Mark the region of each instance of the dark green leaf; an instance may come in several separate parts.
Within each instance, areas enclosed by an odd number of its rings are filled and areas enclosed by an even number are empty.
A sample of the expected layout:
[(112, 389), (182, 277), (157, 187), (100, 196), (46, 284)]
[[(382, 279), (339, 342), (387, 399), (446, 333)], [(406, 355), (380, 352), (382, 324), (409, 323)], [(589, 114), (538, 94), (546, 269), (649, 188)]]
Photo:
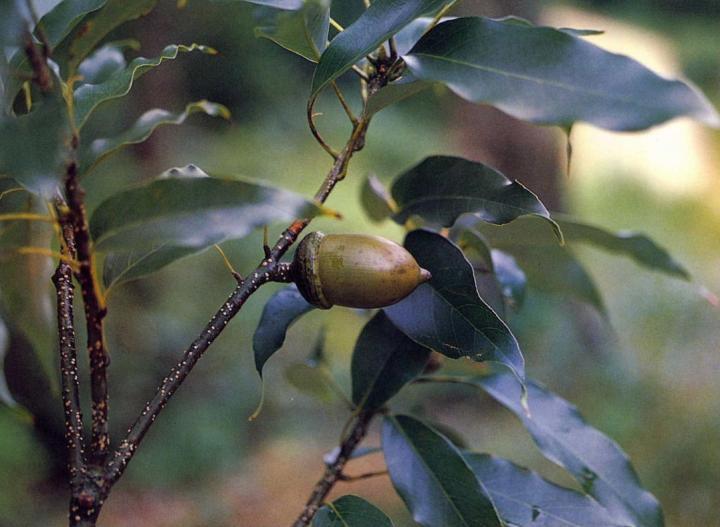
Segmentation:
[(587, 424), (574, 406), (537, 384), (531, 382), (527, 384), (527, 411), (520, 403), (521, 387), (512, 376), (502, 373), (476, 378), (476, 383), (517, 416), (528, 430), (539, 448), (548, 459), (563, 467), (575, 477), (587, 493), (591, 495), (621, 523), (641, 527), (660, 527), (664, 525), (662, 510), (655, 497), (643, 488), (627, 456), (614, 441)]
[(536, 473), (519, 466), (509, 461), (486, 454), (465, 453), (464, 457), (476, 476), (488, 492), (501, 517), (507, 524), (519, 527), (620, 527), (620, 523), (614, 521), (606, 510), (591, 498), (576, 491), (561, 487), (544, 479)]
[(98, 49), (79, 65), (78, 72), (82, 79), (82, 83), (89, 84), (100, 84), (108, 81), (111, 77), (125, 69), (127, 62), (123, 51), (127, 48), (135, 50), (139, 50), (139, 42), (132, 40), (121, 41), (109, 43)]
[(197, 113), (204, 113), (211, 116), (218, 116), (228, 119), (230, 115), (229, 110), (222, 105), (202, 100), (187, 105), (184, 111), (175, 113), (160, 109), (154, 109), (145, 113), (128, 129), (118, 136), (111, 138), (105, 138), (95, 139), (83, 153), (81, 165), (81, 173), (87, 173), (109, 156), (126, 146), (143, 142), (148, 139), (157, 127), (164, 125), (182, 125), (190, 115)]
[(276, 43), (282, 47), (303, 57), (312, 62), (317, 62), (320, 56), (327, 46), (330, 14), (330, 0), (305, 0), (303, 7), (297, 10), (281, 10), (269, 8), (262, 13), (255, 31), (256, 36), (266, 38)]
[[(493, 20), (513, 25), (516, 25), (528, 27), (534, 27), (534, 24), (528, 20), (517, 16), (510, 15), (505, 17), (494, 19)], [(594, 36), (603, 34), (605, 32), (600, 30), (565, 28), (557, 28), (558, 31), (566, 32), (566, 33), (577, 36)]]
[(535, 195), (519, 183), (508, 179), (499, 172), (483, 164), (456, 157), (444, 156), (435, 156), (427, 158), (419, 164), (400, 175), (394, 181), (391, 188), (391, 194), (399, 209), (392, 219), (403, 225), (410, 216), (416, 215), (435, 225), (450, 227), (463, 213), (473, 213), (484, 221), (499, 224), (507, 223), (520, 216), (531, 214), (540, 216), (553, 223), (546, 208)]
[(445, 82), (457, 95), (474, 102), (492, 104), (510, 115), (534, 123), (567, 126), (576, 121), (585, 121), (610, 130), (641, 130), (679, 116), (688, 116), (714, 126), (720, 125), (720, 117), (705, 97), (694, 88), (680, 81), (663, 79), (631, 58), (610, 53), (582, 39), (559, 30), (496, 21), (479, 17), (454, 19), (440, 24), (426, 34), (404, 58), (411, 72), (420, 79)]
[(100, 204), (91, 217), (90, 228), (97, 249), (102, 251), (117, 250), (125, 251), (156, 247), (161, 244), (200, 249), (227, 239), (244, 237), (253, 229), (277, 221), (289, 221), (295, 218), (310, 218), (325, 212), (324, 208), (294, 193), (247, 180), (201, 177), (197, 178), (172, 178), (157, 180), (145, 185), (118, 193)]
[(166, 244), (160, 244), (147, 249), (123, 252), (111, 252), (105, 258), (103, 266), (103, 284), (107, 289), (120, 284), (141, 278), (155, 272), (180, 259), (197, 253), (200, 249), (184, 247), (177, 247)]
[(361, 191), (361, 203), (366, 213), (372, 221), (379, 222), (391, 216), (393, 212), (392, 199), (381, 181), (373, 174), (369, 174), (365, 179)]
[(31, 414), (44, 416), (55, 414), (61, 408), (43, 365), (31, 343), (19, 330), (9, 327), (9, 342), (4, 358), (4, 362), (0, 364), (8, 390), (13, 400), (27, 409)]
[[(107, 0), (102, 3), (102, 8), (95, 10), (83, 18), (53, 51), (53, 58), (60, 66), (64, 76), (68, 77), (74, 75), (79, 64), (95, 49), (102, 39), (118, 26), (147, 14), (155, 7), (157, 0)], [(76, 0), (69, 0), (70, 4)]]
[(322, 55), (315, 72), (312, 83), (312, 96), (316, 96), (325, 86), (341, 75), (364, 57), (375, 50), (382, 43), (417, 18), (437, 11), (451, 0), (375, 0), (370, 6), (356, 21), (335, 37)]
[(46, 198), (50, 198), (55, 195), (58, 184), (64, 173), (64, 165), (67, 161), (67, 141), (69, 137), (69, 130), (66, 106), (61, 96), (56, 91), (35, 103), (31, 112), (18, 117), (0, 116), (0, 174), (12, 177), (25, 188)]
[(511, 369), (520, 379), (524, 378), (524, 360), (516, 339), (504, 323), (478, 295), (472, 267), (457, 247), (443, 236), (427, 231), (418, 230), (408, 234), (404, 244), (421, 266), (432, 273), (432, 280), (418, 287), (409, 297), (385, 310), (394, 325), (416, 342), (452, 358), (469, 357), (476, 361), (497, 361)]
[(459, 220), (461, 225), (470, 225), (470, 229), (477, 232), (493, 247), (512, 255), (526, 276), (530, 286), (548, 293), (569, 296), (590, 304), (597, 308), (601, 313), (606, 313), (603, 300), (592, 278), (568, 246), (560, 246), (552, 230), (545, 222), (533, 217), (520, 218), (506, 225), (498, 226), (488, 224), (466, 217)]
[(7, 327), (0, 317), (0, 401), (9, 406), (14, 406), (17, 404), (11, 395), (5, 379), (4, 366), (4, 361), (10, 345), (10, 339)]
[(19, 46), (21, 39), (23, 30), (31, 19), (30, 13), (28, 11), (26, 2), (21, 0), (4, 0), (0, 5), (0, 46)]
[(433, 429), (411, 417), (400, 415), (384, 419), (382, 431), (382, 441), (386, 464), (394, 487), (411, 512), (415, 521), (421, 525), (429, 527), (498, 527), (502, 525), (491, 501), (482, 485), (474, 475), (457, 447)]
[(411, 78), (403, 78), (395, 82), (389, 84), (374, 93), (370, 94), (365, 109), (365, 116), (371, 116), (389, 106), (423, 91), (433, 86), (435, 83), (423, 81), (418, 81)]
[(359, 336), (354, 349), (351, 368), (352, 382), (352, 400), (355, 405), (367, 409), (375, 409), (381, 406), (396, 394), (403, 386), (422, 373), (430, 355), (430, 350), (413, 342), (394, 326), (382, 311), (376, 314), (365, 326)]
[[(397, 53), (402, 56), (408, 53), (412, 48), (420, 39), (426, 31), (433, 19), (432, 17), (421, 17), (412, 21), (396, 34), (394, 36), (396, 44)], [(444, 21), (452, 19), (447, 17), (446, 17), (441, 20)]]
[(578, 243), (587, 243), (605, 250), (632, 258), (638, 264), (651, 269), (686, 279), (690, 278), (688, 271), (670, 255), (667, 251), (645, 235), (637, 232), (625, 231), (613, 233), (599, 227), (577, 221), (567, 217), (561, 216), (558, 222), (566, 235), (566, 241), (571, 244)]
[(382, 511), (370, 503), (359, 497), (352, 495), (346, 495), (320, 508), (315, 516), (312, 525), (314, 527), (392, 527), (393, 523)]
[[(304, 0), (239, 0), (242, 1), (259, 5), (269, 6), (281, 9), (292, 10), (296, 10), (302, 8)], [(231, 2), (234, 0), (215, 0), (221, 2)]]
[(197, 50), (209, 54), (216, 54), (215, 50), (206, 46), (193, 44), (189, 46), (181, 45), (171, 45), (166, 47), (159, 56), (151, 59), (140, 57), (133, 60), (124, 71), (113, 76), (105, 82), (98, 84), (82, 84), (74, 91), (75, 123), (77, 128), (81, 128), (95, 108), (102, 103), (109, 100), (125, 96), (130, 92), (134, 81), (152, 68), (157, 66), (166, 60), (174, 60), (180, 52), (189, 52)]
[(253, 345), (256, 369), (261, 376), (264, 365), (269, 358), (283, 345), (288, 328), (301, 316), (314, 309), (301, 295), (294, 283), (276, 292), (268, 301), (265, 306), (253, 338)]
[[(108, 0), (63, 0), (40, 18), (39, 25), (52, 48), (56, 48), (87, 14), (100, 9)], [(10, 70), (15, 74), (9, 80), (5, 90), (4, 98), (6, 107), (10, 107), (22, 84), (22, 78), (31, 73), (26, 54), (22, 48), (12, 56)], [(6, 35), (17, 41), (17, 31), (24, 26), (18, 21), (23, 18), (29, 21), (30, 17), (26, 12), (26, 0), (12, 0), (9, 5), (14, 4), (21, 9), (12, 16), (5, 13), (6, 6), (0, 7), (0, 35)], [(5, 23), (12, 25), (13, 30), (9, 32), (5, 31)], [(54, 49), (53, 54), (54, 60), (56, 54)]]

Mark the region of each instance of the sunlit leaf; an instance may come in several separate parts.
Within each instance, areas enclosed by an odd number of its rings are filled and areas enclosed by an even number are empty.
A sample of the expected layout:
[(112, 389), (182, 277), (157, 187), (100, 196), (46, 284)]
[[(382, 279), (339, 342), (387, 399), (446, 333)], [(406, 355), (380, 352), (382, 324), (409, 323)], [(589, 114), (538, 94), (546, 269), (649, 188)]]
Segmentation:
[(116, 137), (95, 139), (83, 153), (81, 165), (81, 174), (91, 170), (109, 156), (117, 152), (126, 146), (141, 143), (147, 140), (157, 127), (165, 125), (182, 125), (190, 115), (197, 113), (204, 113), (208, 115), (226, 118), (230, 117), (229, 109), (222, 105), (202, 100), (187, 105), (183, 112), (171, 112), (161, 109), (154, 109), (144, 113), (131, 127)]
[(607, 511), (594, 500), (579, 492), (562, 487), (544, 479), (536, 473), (503, 459), (486, 454), (464, 453), (465, 459), (476, 476), (488, 492), (503, 521), (510, 525), (521, 527), (554, 526), (561, 527), (621, 527), (620, 523), (614, 521)]
[(380, 407), (397, 393), (403, 386), (422, 373), (430, 354), (430, 350), (413, 342), (393, 325), (383, 312), (378, 312), (365, 326), (359, 336), (354, 349), (351, 366), (352, 386), (352, 399), (354, 404), (365, 409), (374, 409)]
[(81, 84), (74, 92), (75, 122), (76, 128), (81, 128), (95, 108), (103, 102), (127, 95), (130, 91), (135, 80), (151, 69), (159, 65), (166, 60), (174, 60), (180, 52), (190, 52), (196, 50), (213, 55), (216, 51), (206, 46), (194, 44), (189, 46), (181, 45), (171, 45), (166, 47), (159, 56), (152, 58), (139, 57), (131, 61), (127, 68), (120, 73), (116, 74), (104, 82), (97, 84)]
[(200, 177), (196, 178), (173, 178), (161, 179), (111, 196), (97, 207), (90, 220), (90, 229), (97, 250), (132, 250), (155, 247), (162, 244), (200, 249), (224, 240), (244, 237), (255, 228), (277, 221), (289, 221), (295, 218), (310, 218), (324, 213), (325, 209), (295, 193), (248, 180)]
[(255, 31), (256, 36), (266, 38), (286, 49), (303, 57), (312, 62), (317, 62), (320, 56), (327, 46), (330, 14), (330, 0), (305, 0), (304, 4), (301, 9), (293, 10), (266, 9), (261, 11)]
[(474, 475), (458, 448), (447, 439), (423, 423), (409, 416), (399, 415), (385, 418), (382, 430), (382, 444), (386, 463), (393, 485), (411, 512), (415, 521), (424, 527), (466, 527), (471, 526), (502, 527), (494, 506), (480, 482)]
[(312, 527), (392, 527), (393, 523), (381, 510), (365, 500), (359, 497), (351, 495), (346, 495), (320, 508), (313, 519)]
[(519, 418), (530, 433), (539, 448), (548, 459), (563, 467), (575, 477), (585, 492), (592, 496), (609, 511), (617, 523), (645, 527), (660, 527), (664, 525), (662, 510), (655, 497), (643, 488), (627, 456), (616, 443), (596, 429), (587, 424), (574, 406), (534, 382), (527, 383), (527, 409), (520, 404), (521, 386), (512, 376), (504, 373), (475, 378), (474, 382)]
[(301, 295), (294, 284), (279, 290), (267, 301), (253, 338), (253, 345), (256, 369), (261, 376), (264, 365), (271, 356), (283, 345), (288, 328), (300, 317), (314, 309)]
[(605, 51), (581, 38), (560, 30), (475, 17), (454, 19), (440, 24), (426, 34), (404, 58), (411, 72), (420, 79), (445, 82), (457, 95), (474, 102), (491, 104), (515, 117), (534, 123), (567, 126), (576, 121), (585, 121), (610, 130), (641, 130), (679, 116), (687, 116), (714, 126), (720, 125), (720, 118), (714, 108), (698, 90), (680, 81), (664, 79), (631, 58)]
[(417, 230), (409, 233), (405, 241), (405, 247), (413, 254), (419, 265), (432, 273), (432, 280), (420, 286), (407, 298), (384, 310), (394, 325), (413, 340), (451, 358), (468, 357), (478, 362), (487, 361), (499, 362), (513, 371), (520, 379), (524, 378), (524, 360), (516, 339), (502, 320), (478, 295), (472, 267), (458, 247), (444, 237), (428, 231)]
[(448, 156), (434, 156), (428, 158), (400, 175), (392, 182), (391, 193), (398, 209), (393, 219), (402, 225), (413, 215), (419, 216), (432, 224), (449, 227), (464, 213), (472, 213), (484, 221), (496, 224), (507, 223), (520, 216), (531, 214), (543, 217), (555, 227), (546, 208), (534, 194), (516, 181), (512, 181), (491, 167), (461, 158)]
[(420, 16), (431, 14), (446, 5), (451, 0), (407, 0), (400, 2), (396, 0), (375, 0), (361, 15), (356, 21), (335, 37), (322, 55), (315, 72), (312, 83), (312, 96), (314, 96), (329, 83), (341, 75), (364, 57), (373, 51), (383, 42)]

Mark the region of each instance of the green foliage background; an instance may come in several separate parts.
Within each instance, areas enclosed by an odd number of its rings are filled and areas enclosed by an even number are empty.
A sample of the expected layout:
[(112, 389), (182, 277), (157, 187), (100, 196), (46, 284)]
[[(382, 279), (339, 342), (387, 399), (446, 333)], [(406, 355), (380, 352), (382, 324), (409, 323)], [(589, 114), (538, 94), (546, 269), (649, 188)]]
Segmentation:
[[(634, 228), (648, 233), (688, 266), (697, 282), (689, 284), (640, 270), (632, 263), (587, 248), (580, 255), (596, 279), (607, 305), (612, 329), (591, 309), (531, 291), (522, 312), (512, 321), (533, 376), (576, 404), (592, 424), (617, 440), (630, 455), (644, 483), (663, 503), (669, 525), (706, 526), (716, 521), (714, 502), (720, 490), (720, 400), (718, 396), (720, 313), (698, 294), (698, 283), (720, 292), (720, 219), (709, 200), (661, 195), (618, 173), (608, 173), (602, 183), (589, 183), (579, 174), (566, 182), (568, 208), (580, 217), (612, 229)], [(139, 498), (149, 525), (238, 525), (238, 518), (262, 518), (270, 508), (284, 511), (285, 524), (297, 513), (322, 467), (320, 455), (334, 444), (347, 413), (337, 400), (324, 407), (290, 387), (282, 374), (287, 365), (302, 361), (312, 348), (322, 322), (341, 331), (328, 331), (326, 350), (341, 385), (349, 387), (349, 357), (365, 318), (348, 310), (311, 314), (291, 329), (284, 349), (266, 367), (266, 409), (255, 422), (246, 421), (260, 398), (260, 386), (252, 362), (251, 337), (265, 301), (277, 286), (270, 286), (258, 292), (201, 363), (152, 430), (104, 513), (102, 525), (144, 525), (126, 517), (123, 508)], [(233, 116), (231, 124), (196, 116), (190, 125), (159, 130), (150, 142), (113, 158), (85, 182), (90, 209), (125, 182), (141, 181), (170, 167), (193, 163), (210, 172), (243, 174), (310, 195), (327, 169), (328, 159), (307, 132), (304, 113), (312, 66), (266, 41), (253, 38), (251, 7), (191, 1), (186, 9), (177, 11), (173, 2), (162, 2), (154, 15), (119, 29), (113, 37), (141, 39), (143, 56), (155, 56), (167, 42), (203, 42), (221, 51), (217, 58), (191, 54), (137, 81), (137, 98), (110, 103), (88, 124), (110, 137), (155, 104), (181, 111), (185, 101), (206, 98), (230, 106)], [(110, 376), (112, 420), (117, 437), (152, 392), (159, 379), (234, 285), (217, 252), (208, 252), (176, 263), (150, 278), (121, 286), (112, 293), (107, 328), (113, 363)], [(371, 225), (358, 204), (362, 179), (371, 169), (384, 181), (429, 155), (461, 153), (447, 132), (456, 98), (432, 91), (380, 114), (369, 133), (367, 145), (327, 204), (343, 213), (343, 222), (319, 218), (312, 227), (329, 232), (374, 232), (400, 241), (402, 230), (390, 222)], [(47, 456), (18, 412), (1, 406), (0, 415), (0, 526), (61, 524), (65, 488), (47, 480)], [(570, 484), (561, 473), (538, 455), (512, 416), (464, 388), (409, 387), (397, 405), (459, 429), (470, 442)], [(712, 36), (720, 15), (707, 6), (677, 13), (664, 6), (652, 9), (620, 1), (596, 3), (595, 7), (663, 32), (676, 44), (687, 72), (718, 105), (720, 100), (720, 41)], [(222, 246), (238, 271), (250, 268), (261, 254), (261, 233)], [(320, 104), (322, 129), (327, 137), (345, 137), (348, 128), (334, 102), (327, 100)], [(267, 483), (295, 472), (295, 488)], [(153, 503), (171, 494), (176, 516)], [(388, 503), (374, 500), (388, 512), (401, 513), (401, 503), (395, 498)], [(714, 131), (713, 148), (720, 153), (720, 134)], [(338, 13), (339, 20), (351, 20), (353, 12)], [(267, 461), (284, 458), (288, 464)]]

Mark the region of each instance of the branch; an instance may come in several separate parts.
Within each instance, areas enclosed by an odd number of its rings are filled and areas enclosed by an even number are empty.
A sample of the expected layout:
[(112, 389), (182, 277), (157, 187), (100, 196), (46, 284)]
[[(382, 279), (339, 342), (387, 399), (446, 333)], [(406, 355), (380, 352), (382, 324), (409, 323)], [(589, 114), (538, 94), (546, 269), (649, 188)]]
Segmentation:
[[(79, 397), (79, 388), (76, 344), (73, 313), (74, 295), (74, 287), (72, 281), (72, 270), (69, 264), (61, 259), (53, 276), (56, 292), (58, 329), (60, 353), (60, 364), (62, 391), (62, 400), (65, 417), (66, 441), (68, 456), (68, 467), (71, 487), (77, 483), (85, 468), (83, 428), (82, 416)], [(68, 225), (62, 228), (65, 245), (62, 252), (72, 257), (74, 250), (74, 244), (72, 230)]]
[(341, 472), (354, 451), (367, 434), (369, 425), (376, 412), (365, 412), (359, 414), (355, 423), (346, 438), (342, 441), (338, 455), (332, 463), (327, 466), (322, 477), (315, 486), (302, 512), (291, 527), (307, 527), (310, 523), (325, 499), (336, 483), (347, 479)]
[[(258, 265), (255, 270), (244, 279), (215, 314), (200, 334), (185, 351), (182, 357), (161, 382), (154, 397), (146, 403), (145, 407), (105, 466), (103, 495), (107, 496), (115, 482), (120, 478), (145, 435), (170, 399), (184, 381), (199, 359), (243, 306), (250, 296), (260, 287), (268, 282), (287, 281), (288, 265), (279, 261), (285, 254), (301, 233), (310, 224), (310, 219), (297, 219), (284, 231), (269, 253)], [(321, 204), (325, 201), (336, 184), (345, 176), (350, 159), (354, 153), (362, 148), (369, 120), (361, 119), (354, 128), (353, 132), (344, 149), (340, 153), (315, 196), (315, 200)]]
[[(77, 165), (74, 159), (67, 166), (65, 182), (65, 191), (76, 248), (76, 256), (79, 266), (75, 274), (82, 293), (87, 331), (87, 347), (90, 363), (92, 407), (92, 436), (90, 445), (91, 463), (95, 465), (102, 465), (107, 457), (110, 441), (108, 426), (108, 403), (107, 370), (109, 360), (104, 341), (103, 320), (106, 314), (104, 303), (100, 294), (94, 271), (94, 261), (88, 227), (87, 215), (84, 203), (84, 191), (78, 182)], [(73, 144), (78, 143), (75, 137)]]

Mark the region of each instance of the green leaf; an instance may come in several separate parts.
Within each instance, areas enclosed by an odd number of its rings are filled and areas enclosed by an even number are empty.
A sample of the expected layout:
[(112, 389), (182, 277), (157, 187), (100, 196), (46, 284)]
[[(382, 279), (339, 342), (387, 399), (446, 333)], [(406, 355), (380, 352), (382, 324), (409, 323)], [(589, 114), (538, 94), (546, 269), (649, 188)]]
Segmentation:
[(448, 4), (450, 0), (376, 0), (361, 15), (356, 21), (335, 37), (322, 55), (315, 72), (312, 83), (311, 97), (315, 96), (328, 84), (337, 78), (359, 61), (404, 27), (420, 16), (431, 14)]
[(1, 368), (0, 377), (4, 377), (8, 391), (13, 401), (23, 406), (34, 416), (46, 416), (57, 415), (61, 407), (42, 363), (31, 343), (22, 333), (11, 326), (8, 331), (9, 339), (4, 358), (4, 362), (0, 363)]
[(459, 450), (446, 438), (425, 424), (411, 417), (399, 415), (385, 418), (382, 430), (382, 443), (386, 463), (393, 485), (411, 512), (414, 520), (422, 526), (433, 527), (498, 527), (502, 525), (493, 504), (479, 480), (475, 477)]
[(501, 288), (502, 294), (508, 304), (514, 309), (520, 309), (524, 301), (526, 292), (527, 278), (523, 271), (512, 256), (502, 251), (496, 249), (492, 251), (494, 274)]
[(690, 279), (689, 272), (664, 249), (644, 234), (630, 231), (624, 231), (613, 233), (602, 228), (585, 223), (560, 215), (558, 221), (566, 237), (566, 242), (571, 244), (580, 243), (586, 243), (613, 253), (629, 257), (638, 264), (647, 268), (685, 279)]
[(4, 367), (4, 361), (10, 345), (10, 339), (7, 327), (0, 317), (0, 401), (9, 406), (14, 406), (17, 404), (10, 392), (5, 378)]
[(569, 245), (560, 246), (554, 232), (546, 222), (533, 217), (527, 216), (516, 220), (506, 225), (498, 226), (480, 222), (470, 217), (460, 218), (457, 229), (466, 228), (480, 236), (492, 247), (512, 255), (526, 276), (529, 285), (544, 292), (572, 297), (594, 306), (601, 313), (605, 313), (604, 303), (594, 281), (585, 268), (575, 256)]
[(405, 241), (405, 247), (413, 254), (419, 265), (432, 273), (432, 280), (420, 286), (408, 297), (395, 305), (385, 308), (385, 312), (396, 327), (417, 343), (430, 348), (451, 358), (469, 357), (477, 362), (496, 361), (511, 369), (520, 379), (524, 379), (524, 360), (517, 341), (506, 325), (478, 295), (472, 267), (458, 247), (444, 237), (428, 231), (419, 230), (409, 233)]
[(352, 386), (352, 401), (358, 408), (375, 409), (383, 405), (398, 392), (403, 386), (422, 373), (430, 355), (430, 350), (413, 342), (394, 326), (382, 311), (376, 314), (365, 326), (359, 336), (354, 348), (351, 366)]
[(377, 113), (387, 107), (401, 101), (434, 86), (436, 83), (421, 81), (405, 77), (397, 81), (393, 82), (370, 94), (365, 109), (365, 115), (369, 117)]
[(106, 290), (123, 283), (142, 278), (159, 270), (182, 258), (195, 254), (204, 249), (199, 250), (194, 248), (172, 246), (166, 243), (162, 243), (147, 249), (122, 252), (110, 252), (104, 260), (103, 269), (103, 283)]
[[(269, 6), (281, 9), (292, 10), (297, 10), (302, 8), (305, 0), (238, 0), (250, 3), (260, 5)], [(228, 3), (234, 0), (216, 0), (214, 1)]]
[(585, 121), (600, 127), (619, 131), (644, 129), (679, 116), (687, 116), (713, 126), (720, 126), (720, 118), (714, 108), (698, 90), (680, 81), (664, 79), (631, 58), (607, 52), (578, 37), (556, 29), (507, 23), (478, 17), (454, 19), (440, 24), (427, 33), (404, 58), (409, 69), (417, 78), (443, 82), (458, 95), (473, 102), (490, 104), (513, 116), (533, 123), (558, 125), (566, 127), (576, 121)]
[(614, 441), (587, 424), (574, 406), (534, 382), (527, 383), (527, 411), (520, 403), (521, 387), (512, 376), (502, 373), (476, 378), (475, 382), (501, 404), (513, 412), (522, 422), (545, 457), (566, 469), (582, 485), (583, 489), (607, 509), (616, 521), (640, 527), (662, 527), (664, 523), (662, 511), (655, 497), (643, 488), (627, 456)]
[(253, 346), (256, 369), (261, 377), (264, 365), (271, 356), (283, 345), (288, 328), (300, 317), (314, 309), (301, 295), (294, 283), (276, 292), (267, 302), (265, 306), (253, 338)]
[[(93, 11), (83, 18), (53, 51), (53, 58), (60, 66), (65, 78), (74, 75), (78, 66), (97, 46), (103, 38), (113, 30), (126, 22), (136, 19), (149, 13), (157, 5), (157, 0), (107, 0), (102, 3), (102, 8)], [(72, 3), (76, 0), (67, 0)]]
[(346, 495), (320, 508), (316, 514), (311, 527), (392, 527), (393, 523), (382, 511), (362, 498), (352, 495)]
[(78, 73), (82, 79), (82, 83), (91, 84), (100, 84), (105, 82), (115, 75), (122, 71), (128, 65), (123, 52), (125, 48), (130, 48), (134, 50), (139, 50), (139, 43), (134, 40), (125, 40), (106, 44), (98, 49), (78, 66)]
[(288, 383), (299, 391), (322, 402), (327, 403), (336, 399), (336, 394), (333, 390), (328, 377), (328, 373), (324, 368), (311, 366), (305, 363), (296, 363), (288, 366), (284, 371), (284, 376)]
[(503, 459), (486, 454), (464, 453), (464, 457), (475, 475), (488, 492), (501, 517), (507, 524), (519, 527), (535, 527), (539, 525), (565, 527), (621, 527), (620, 523), (614, 521), (607, 511), (594, 500), (579, 492), (562, 487), (544, 479), (536, 473)]
[(155, 109), (145, 112), (133, 125), (118, 136), (111, 138), (101, 138), (93, 140), (82, 154), (81, 169), (82, 174), (89, 172), (109, 156), (117, 152), (126, 146), (141, 143), (147, 140), (158, 127), (164, 125), (182, 125), (190, 115), (197, 113), (204, 113), (211, 116), (229, 119), (230, 113), (228, 109), (222, 105), (202, 100), (187, 105), (184, 111), (175, 113), (160, 109)]
[[(61, 43), (86, 15), (101, 8), (108, 0), (63, 0), (42, 16), (38, 24), (53, 49), (53, 60), (57, 59), (57, 48)], [(15, 74), (8, 79), (4, 94), (5, 106), (10, 107), (22, 84), (22, 78), (31, 73), (27, 57), (22, 47), (12, 57), (10, 61), (10, 70)], [(17, 43), (18, 30), (23, 27), (22, 19), (29, 20), (25, 0), (15, 0), (7, 5), (15, 4), (19, 9), (10, 14), (5, 13), (6, 7), (0, 7), (0, 35), (7, 36)], [(12, 31), (5, 31), (5, 23), (12, 27)]]
[(303, 57), (312, 62), (317, 62), (327, 45), (330, 15), (330, 0), (305, 0), (303, 8), (295, 10), (288, 10), (268, 9), (262, 12), (255, 31), (255, 36), (269, 39), (284, 48)]
[(152, 58), (139, 57), (133, 60), (124, 71), (113, 76), (105, 82), (98, 84), (82, 84), (74, 91), (75, 124), (78, 129), (83, 126), (94, 109), (100, 104), (109, 100), (125, 96), (129, 93), (135, 80), (152, 68), (156, 67), (166, 60), (174, 60), (180, 52), (189, 52), (197, 50), (209, 54), (216, 54), (215, 50), (206, 46), (194, 44), (189, 46), (181, 45), (171, 45), (166, 47), (158, 57)]
[(363, 182), (360, 199), (362, 207), (370, 219), (375, 222), (379, 222), (391, 216), (393, 212), (393, 208), (392, 199), (387, 190), (379, 179), (373, 174), (368, 174)]
[(57, 90), (35, 103), (31, 112), (18, 117), (0, 116), (0, 174), (12, 177), (26, 189), (49, 199), (54, 196), (64, 173), (64, 166), (67, 161), (68, 149), (66, 143), (70, 136), (66, 106)]
[(96, 248), (101, 251), (120, 250), (124, 251), (155, 247), (164, 243), (179, 247), (200, 249), (225, 240), (244, 237), (255, 228), (277, 221), (289, 221), (295, 218), (310, 218), (327, 212), (323, 207), (292, 192), (248, 180), (202, 177), (198, 178), (171, 178), (156, 180), (142, 186), (116, 194), (103, 202), (95, 209), (90, 221), (90, 229)]
[(391, 186), (391, 194), (399, 209), (393, 217), (398, 224), (403, 224), (413, 215), (419, 216), (432, 224), (449, 227), (464, 213), (472, 213), (484, 221), (496, 224), (507, 223), (520, 216), (531, 214), (543, 217), (555, 227), (546, 208), (534, 194), (519, 183), (508, 179), (501, 173), (483, 164), (456, 157), (444, 156), (429, 157), (396, 178)]

